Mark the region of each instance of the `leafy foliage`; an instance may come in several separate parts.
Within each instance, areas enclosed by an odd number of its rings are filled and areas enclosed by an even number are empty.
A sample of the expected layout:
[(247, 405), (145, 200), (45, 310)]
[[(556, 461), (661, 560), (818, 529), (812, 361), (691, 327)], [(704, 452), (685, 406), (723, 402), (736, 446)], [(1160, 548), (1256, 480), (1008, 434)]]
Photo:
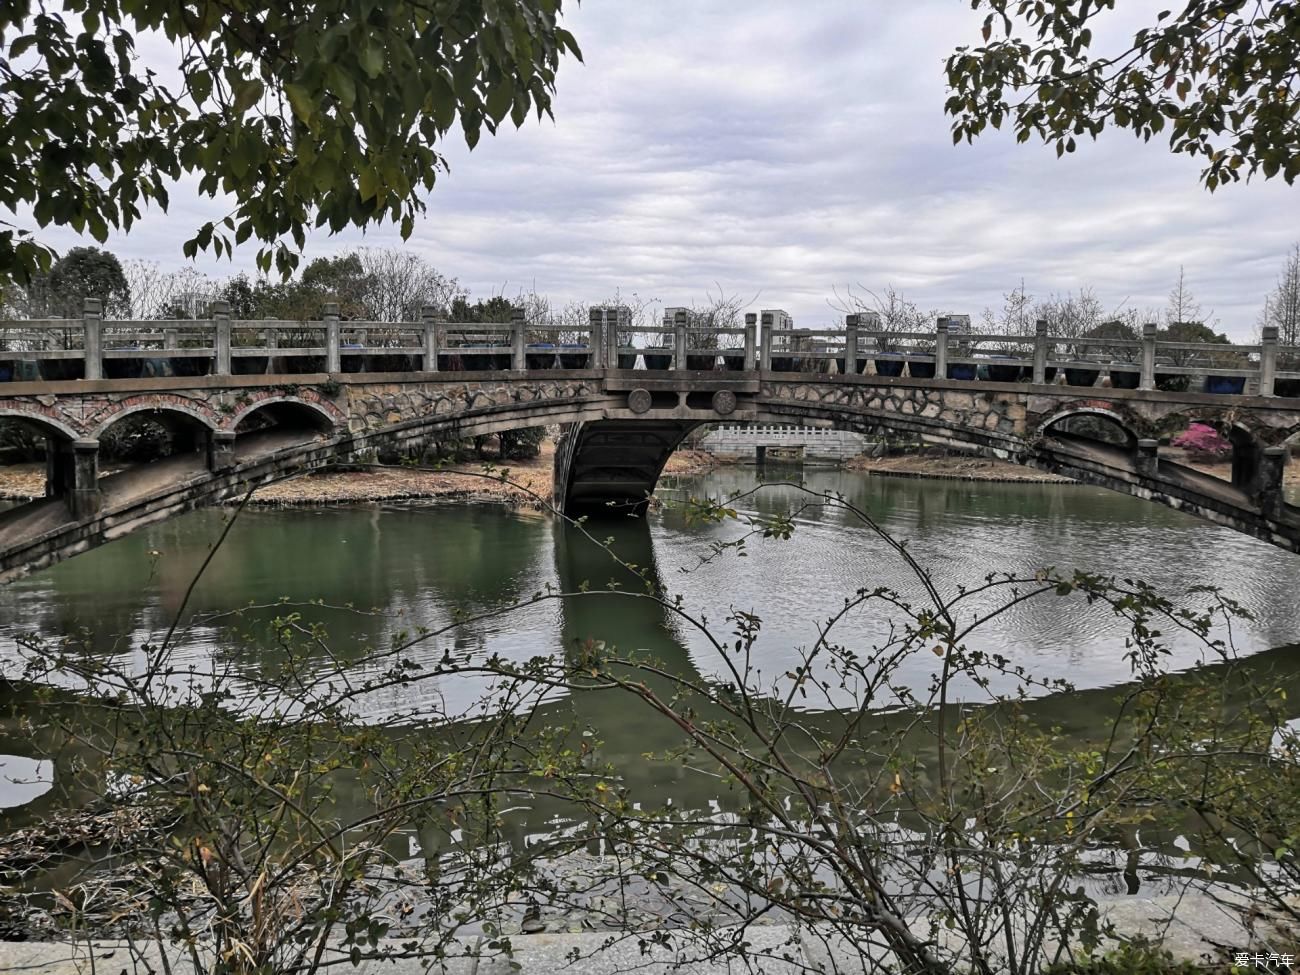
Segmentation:
[(36, 275), (23, 287), (0, 288), (1, 305), (7, 315), (29, 318), (81, 318), (85, 298), (101, 299), (103, 315), (113, 317), (129, 317), (132, 309), (132, 299), (130, 283), (118, 258), (111, 252), (92, 247), (74, 247), (54, 263), (49, 273)]
[[(113, 0), (71, 0), (58, 11), (20, 0), (0, 7), (0, 45), (8, 49), (0, 66), (0, 205), (15, 213), (30, 210), (37, 226), (68, 226), (104, 242), (111, 228), (130, 229), (146, 205), (168, 206), (168, 184), (187, 175), (197, 176), (199, 193), (232, 197), (235, 207), (225, 219), (206, 223), (183, 245), (186, 257), (208, 248), (221, 256), (252, 237), (264, 244), (257, 256), (259, 269), (291, 272), (311, 226), (333, 231), (392, 220), (407, 239), (445, 162), (435, 148), (458, 123), (470, 148), (506, 121), (522, 126), (530, 112), (550, 116), (556, 72), (563, 54), (581, 55), (573, 36), (559, 25), (562, 0), (450, 0), (431, 5), (417, 0), (255, 4), (218, 2), (196, 7), (167, 0), (120, 4)], [(54, 255), (28, 228), (0, 224), (0, 280), (26, 281), (52, 266)], [(158, 32), (175, 46), (180, 83), (171, 83), (136, 48), (143, 33)]]
[(1148, 140), (1168, 129), (1171, 150), (1205, 159), (1202, 180), (1207, 189), (1257, 173), (1294, 182), (1300, 170), (1300, 3), (1290, 0), (1189, 0), (1177, 14), (1166, 10), (1124, 44), (1096, 51), (1094, 41), (1107, 34), (1106, 18), (1116, 15), (1116, 0), (970, 0), (973, 10), (986, 10), (982, 46), (957, 48), (946, 64), (950, 96), (946, 103), (955, 143), (1008, 123), (1021, 143), (1036, 135), (1062, 155), (1075, 150), (1079, 136), (1097, 137), (1109, 123)]

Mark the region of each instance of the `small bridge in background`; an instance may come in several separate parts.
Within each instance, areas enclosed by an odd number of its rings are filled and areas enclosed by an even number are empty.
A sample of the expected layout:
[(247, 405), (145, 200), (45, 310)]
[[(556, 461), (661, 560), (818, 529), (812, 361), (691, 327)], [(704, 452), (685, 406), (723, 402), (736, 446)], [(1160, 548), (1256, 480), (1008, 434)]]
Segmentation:
[[(795, 424), (912, 438), (1028, 465), (1176, 508), (1300, 553), (1300, 511), (1282, 495), (1282, 470), (1300, 437), (1300, 350), (1278, 348), (1274, 331), (1252, 346), (1158, 342), (1152, 327), (1140, 342), (1054, 337), (1041, 324), (1034, 335), (1010, 337), (953, 333), (941, 322), (933, 333), (883, 332), (854, 315), (837, 329), (797, 330), (781, 311), (748, 316), (743, 329), (692, 329), (684, 312), (658, 328), (631, 327), (622, 308), (594, 308), (588, 329), (575, 336), (525, 322), (463, 324), (440, 322), (431, 308), (415, 323), (341, 322), (332, 306), (314, 322), (234, 321), (220, 304), (209, 321), (103, 322), (94, 301), (81, 320), (0, 323), (0, 422), (18, 422), (46, 439), (46, 498), (0, 513), (0, 581), (45, 566), (174, 514), (239, 497), (252, 487), (295, 473), (342, 464), (381, 451), (541, 425), (566, 428), (556, 455), (554, 498), (569, 513), (641, 513), (667, 459), (686, 434), (702, 425), (726, 423)], [(180, 449), (170, 457), (101, 476), (100, 439), (118, 423), (142, 412), (170, 428)], [(1157, 447), (1194, 421), (1215, 427), (1233, 446), (1232, 480), (1223, 480), (1160, 458)]]
[(731, 423), (718, 425), (707, 433), (699, 443), (700, 449), (716, 457), (747, 463), (763, 464), (768, 459), (789, 457), (803, 461), (839, 465), (865, 452), (868, 442), (862, 433), (841, 429), (805, 426)]

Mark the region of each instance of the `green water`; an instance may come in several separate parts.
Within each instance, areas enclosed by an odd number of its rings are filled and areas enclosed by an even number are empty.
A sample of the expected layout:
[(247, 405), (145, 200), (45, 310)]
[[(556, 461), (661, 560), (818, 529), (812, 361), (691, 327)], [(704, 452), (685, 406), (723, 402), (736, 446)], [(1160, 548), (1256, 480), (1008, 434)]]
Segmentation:
[[(189, 599), (177, 663), (226, 667), (234, 683), (266, 666), (274, 651), (239, 637), (283, 610), (250, 608), (239, 619), (218, 615), (254, 603), (324, 601), (302, 612), (327, 626), (336, 652), (384, 646), (395, 633), (510, 604), (549, 587), (564, 591), (630, 579), (596, 544), (543, 514), (458, 504), (378, 504), (314, 509), (248, 509), (239, 518)], [(1083, 486), (908, 480), (808, 471), (809, 486), (841, 493), (908, 544), (944, 588), (977, 582), (989, 572), (1080, 568), (1146, 579), (1174, 598), (1197, 585), (1221, 585), (1254, 615), (1233, 631), (1238, 650), (1291, 676), (1300, 672), (1293, 645), (1300, 642), (1300, 558), (1162, 507)], [(817, 628), (856, 588), (888, 586), (919, 596), (918, 583), (885, 544), (845, 514), (808, 506), (796, 489), (777, 486), (740, 505), (751, 511), (798, 510), (796, 534), (789, 541), (750, 540), (745, 559), (729, 554), (704, 563), (712, 541), (733, 539), (744, 531), (736, 522), (695, 526), (671, 509), (597, 528), (625, 560), (648, 567), (692, 612), (719, 623), (731, 608), (756, 613), (764, 624), (752, 658), (762, 673), (776, 677), (790, 667), (794, 649), (816, 640)], [(96, 651), (134, 661), (142, 643), (159, 637), (175, 619), (191, 581), (231, 513), (208, 509), (163, 523), (0, 589), (0, 660), (15, 661), (14, 641), (25, 631), (54, 637), (83, 631)], [(721, 675), (721, 663), (705, 638), (652, 603), (603, 594), (559, 600), (452, 630), (416, 651), (427, 658), (497, 654), (516, 660), (554, 653), (587, 638), (651, 651), (682, 674)], [(1121, 644), (1124, 628), (1104, 614), (1052, 600), (1016, 607), (982, 629), (973, 644), (1001, 652), (1039, 676), (1066, 678), (1085, 692), (1051, 699), (1054, 720), (1085, 733), (1098, 705), (1097, 691), (1130, 679)], [(673, 740), (671, 729), (630, 711), (626, 698), (594, 694), (556, 704), (594, 729), (635, 790), (684, 790), (681, 801), (703, 805), (706, 786), (638, 757)], [(362, 713), (379, 721), (396, 712), (468, 708), (484, 690), (484, 683), (458, 676), (362, 700)], [(666, 485), (666, 492), (723, 495), (755, 485), (753, 469), (730, 469)], [(865, 651), (885, 637), (891, 620), (877, 608), (850, 613), (838, 629), (841, 641)], [(44, 757), (12, 727), (0, 731), (0, 752)], [(930, 681), (933, 659), (907, 663), (899, 676), (917, 689)], [(1201, 658), (1192, 640), (1176, 641), (1173, 666), (1186, 668)], [(835, 697), (805, 702), (812, 710), (846, 704)]]

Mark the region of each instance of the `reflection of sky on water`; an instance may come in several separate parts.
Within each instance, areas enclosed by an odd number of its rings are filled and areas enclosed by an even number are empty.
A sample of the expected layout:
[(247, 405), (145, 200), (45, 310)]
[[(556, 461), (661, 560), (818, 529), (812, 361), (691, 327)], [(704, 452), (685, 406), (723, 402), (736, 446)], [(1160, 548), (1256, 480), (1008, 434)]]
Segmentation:
[[(1164, 508), (1095, 488), (879, 478), (836, 472), (810, 472), (809, 487), (839, 492), (901, 540), (946, 593), (977, 585), (991, 572), (1029, 574), (1049, 566), (1066, 575), (1075, 569), (1146, 581), (1176, 603), (1204, 609), (1210, 597), (1187, 592), (1195, 586), (1219, 586), (1256, 617), (1233, 628), (1232, 636), (1240, 654), (1300, 641), (1300, 620), (1295, 594), (1300, 587), (1300, 558), (1239, 534)], [(789, 669), (788, 648), (815, 642), (815, 625), (839, 611), (845, 598), (859, 588), (890, 587), (919, 602), (925, 593), (898, 556), (845, 511), (804, 510), (792, 541), (750, 540), (748, 559), (716, 562), (695, 570), (685, 585), (693, 603), (758, 611), (765, 624), (754, 658), (771, 674)], [(1130, 627), (1103, 607), (1047, 596), (1012, 608), (980, 628), (970, 639), (971, 647), (1004, 654), (1040, 677), (1067, 679), (1084, 688), (1121, 683), (1131, 676), (1122, 643)], [(834, 631), (841, 642), (863, 653), (886, 638), (898, 616), (877, 605), (852, 611)], [(687, 559), (673, 558), (701, 533), (668, 515), (657, 542), (660, 570), (670, 581)], [(752, 486), (752, 472), (732, 469), (682, 483), (681, 492), (720, 496)], [(742, 511), (761, 513), (787, 510), (808, 500), (796, 490), (776, 485), (739, 505)], [(1175, 667), (1190, 666), (1203, 657), (1198, 641), (1186, 634), (1167, 632)], [(926, 683), (935, 660), (916, 657), (904, 670), (910, 687)], [(995, 608), (1004, 595), (972, 598), (967, 617)], [(717, 538), (735, 538), (742, 531), (732, 522), (706, 531)], [(707, 673), (702, 641), (692, 640), (693, 656)]]
[[(466, 505), (371, 505), (349, 508), (248, 510), (243, 514), (190, 600), (191, 624), (177, 644), (176, 666), (252, 681), (278, 664), (267, 622), (290, 609), (327, 626), (333, 651), (352, 662), (423, 626), (452, 628), (412, 649), (411, 657), (426, 668), (448, 652), (458, 659), (480, 659), (493, 652), (515, 661), (552, 653), (574, 640), (594, 638), (638, 648), (712, 676), (722, 665), (704, 638), (649, 603), (605, 595), (540, 604), (519, 612), (453, 627), (458, 615), (480, 613), (555, 586), (571, 590), (587, 579), (594, 589), (628, 577), (589, 541), (537, 514)], [(1158, 506), (1087, 487), (886, 479), (841, 472), (809, 472), (810, 486), (841, 492), (902, 539), (944, 590), (979, 583), (988, 572), (1083, 569), (1144, 579), (1175, 600), (1195, 585), (1220, 585), (1256, 616), (1233, 633), (1243, 654), (1299, 641), (1300, 558)], [(653, 515), (649, 533), (625, 523), (593, 527), (598, 538), (613, 533), (625, 559), (655, 568), (659, 579), (725, 636), (729, 608), (757, 613), (764, 623), (752, 660), (775, 680), (796, 662), (792, 649), (812, 645), (818, 628), (858, 588), (891, 587), (916, 600), (922, 591), (894, 553), (842, 511), (803, 510), (791, 541), (749, 540), (745, 559), (730, 553), (699, 566), (711, 541), (735, 538), (743, 530), (733, 521), (709, 527), (689, 526), (672, 510)], [(161, 524), (0, 590), (0, 636), (35, 630), (48, 636), (84, 631), (96, 652), (141, 660), (140, 646), (164, 633), (228, 512), (204, 511)], [(1004, 654), (1040, 677), (1069, 679), (1084, 688), (1122, 683), (1131, 673), (1122, 653), (1125, 627), (1103, 609), (1048, 597), (1010, 609), (980, 630), (971, 646)], [(362, 701), (366, 713), (472, 709), (488, 688), (487, 680), (456, 675), (374, 693)], [(891, 616), (878, 603), (851, 611), (836, 629), (839, 641), (864, 655), (887, 637)], [(753, 469), (728, 469), (682, 483), (682, 490), (717, 495), (753, 486)], [(777, 486), (744, 503), (741, 509), (769, 513), (802, 503), (794, 491)], [(899, 676), (914, 689), (926, 686), (938, 660), (926, 654), (907, 661)], [(1197, 660), (1194, 640), (1172, 639), (1177, 667)], [(301, 605), (319, 599), (327, 605), (274, 606), (281, 596)], [(983, 597), (970, 610), (993, 605)]]

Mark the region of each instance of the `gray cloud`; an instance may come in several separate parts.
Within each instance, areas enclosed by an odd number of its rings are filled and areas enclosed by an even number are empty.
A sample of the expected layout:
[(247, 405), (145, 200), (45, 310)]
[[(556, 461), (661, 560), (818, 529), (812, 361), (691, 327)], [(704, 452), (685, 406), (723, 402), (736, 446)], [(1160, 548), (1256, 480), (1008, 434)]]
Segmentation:
[[(979, 19), (955, 0), (926, 0), (906, 5), (844, 0), (805, 5), (759, 0), (743, 5), (695, 0), (661, 0), (654, 4), (586, 3), (568, 15), (587, 60), (562, 67), (555, 119), (484, 140), (472, 154), (456, 144), (443, 147), (452, 168), (429, 199), (429, 212), (409, 244), (478, 293), (533, 285), (557, 299), (599, 300), (620, 287), (676, 304), (700, 297), (716, 281), (729, 291), (759, 295), (757, 305), (786, 307), (804, 324), (832, 320), (826, 301), (835, 286), (894, 282), (923, 306), (975, 313), (1021, 281), (1036, 295), (1093, 286), (1109, 306), (1162, 306), (1182, 264), (1193, 292), (1236, 335), (1247, 336), (1300, 223), (1297, 191), (1279, 183), (1255, 183), (1208, 194), (1197, 186), (1198, 164), (1114, 131), (1061, 161), (1045, 148), (993, 132), (974, 146), (953, 146), (943, 111), (943, 59), (953, 46), (977, 38)], [(198, 198), (190, 184), (176, 188), (170, 215), (149, 214), (129, 237), (110, 242), (118, 254), (180, 265), (180, 243), (200, 223), (224, 212), (223, 202)], [(363, 243), (397, 246), (397, 234), (386, 228), (311, 238), (308, 258)], [(236, 254), (234, 269), (251, 269), (255, 246)], [(46, 235), (58, 247), (75, 243), (72, 234)], [(230, 263), (199, 265), (211, 273), (230, 273)]]

